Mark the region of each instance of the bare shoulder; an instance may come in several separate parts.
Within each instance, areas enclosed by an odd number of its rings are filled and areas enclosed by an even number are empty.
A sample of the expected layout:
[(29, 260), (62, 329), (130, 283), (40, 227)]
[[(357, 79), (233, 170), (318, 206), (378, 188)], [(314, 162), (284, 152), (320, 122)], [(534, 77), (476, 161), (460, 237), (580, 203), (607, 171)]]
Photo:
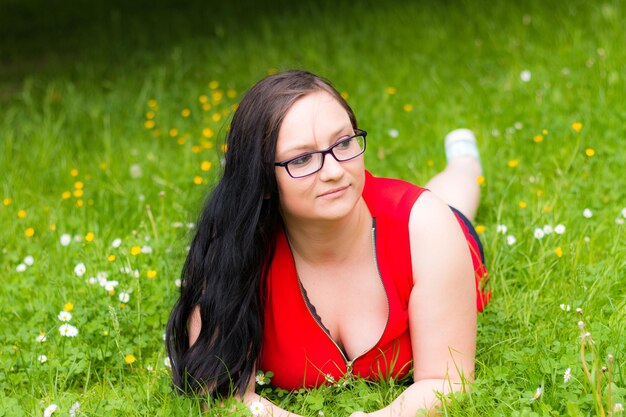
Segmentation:
[(461, 275), (472, 274), (471, 259), (466, 238), (454, 214), (448, 205), (431, 192), (424, 192), (412, 207), (409, 223), (409, 228), (412, 260), (415, 277), (424, 276), (425, 271), (430, 276), (437, 275), (442, 276), (441, 272), (448, 270), (450, 274), (444, 274), (446, 279), (453, 279)]
[(202, 324), (200, 310), (199, 306), (196, 306), (193, 310), (188, 321), (189, 345), (192, 346), (195, 342), (199, 336), (201, 329)]

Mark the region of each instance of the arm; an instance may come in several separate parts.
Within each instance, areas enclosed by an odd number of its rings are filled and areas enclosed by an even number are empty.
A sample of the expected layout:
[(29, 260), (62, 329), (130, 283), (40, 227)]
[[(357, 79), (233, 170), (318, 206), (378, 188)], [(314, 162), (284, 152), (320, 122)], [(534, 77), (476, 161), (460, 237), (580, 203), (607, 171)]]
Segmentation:
[[(431, 193), (424, 193), (412, 208), (409, 224), (414, 283), (409, 302), (409, 323), (413, 353), (414, 383), (388, 406), (369, 415), (379, 417), (394, 417), (415, 416), (419, 410), (425, 409), (432, 413), (438, 402), (436, 391), (444, 394), (463, 389), (462, 380), (473, 381), (476, 337), (475, 287), (472, 263), (466, 240), (456, 219), (447, 206)], [(354, 416), (365, 414), (355, 412)]]
[[(254, 371), (248, 383), (247, 389), (244, 395), (239, 399), (243, 402), (250, 408), (254, 403), (259, 402), (263, 403), (264, 412), (259, 416), (268, 417), (303, 417), (290, 412), (279, 407), (255, 393), (255, 377), (256, 371)], [(189, 320), (189, 336), (190, 346), (195, 343), (201, 330), (201, 317), (199, 307), (196, 307), (192, 313)]]

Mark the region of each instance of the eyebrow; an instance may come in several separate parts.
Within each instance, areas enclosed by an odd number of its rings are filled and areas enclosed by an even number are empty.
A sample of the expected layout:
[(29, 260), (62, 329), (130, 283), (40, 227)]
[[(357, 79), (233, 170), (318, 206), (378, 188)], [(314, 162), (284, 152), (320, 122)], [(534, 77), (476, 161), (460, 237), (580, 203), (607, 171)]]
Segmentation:
[[(317, 150), (312, 150), (310, 146), (310, 144), (301, 144), (303, 145), (296, 146), (288, 149), (283, 152), (285, 154), (298, 151), (308, 151), (312, 152), (319, 151)], [(351, 124), (350, 126), (346, 125), (341, 127), (329, 135), (332, 137), (336, 137), (340, 135), (343, 131), (349, 128), (350, 129), (354, 129)]]

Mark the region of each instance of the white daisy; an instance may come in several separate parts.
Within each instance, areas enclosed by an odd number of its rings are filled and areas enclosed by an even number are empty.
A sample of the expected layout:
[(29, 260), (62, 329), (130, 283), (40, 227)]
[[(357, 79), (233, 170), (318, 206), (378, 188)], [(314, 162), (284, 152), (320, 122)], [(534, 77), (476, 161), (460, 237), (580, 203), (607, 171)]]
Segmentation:
[(36, 341), (39, 343), (42, 343), (48, 340), (45, 333), (41, 333), (36, 337)]
[(77, 336), (78, 332), (78, 330), (76, 327), (69, 324), (64, 324), (59, 327), (59, 331), (62, 336), (69, 337), (73, 337)]
[(553, 229), (551, 225), (544, 225), (543, 228), (543, 232), (547, 235), (552, 233), (553, 231)]
[(77, 276), (81, 277), (85, 274), (86, 270), (84, 263), (80, 263), (75, 266), (74, 271)]
[(566, 227), (562, 224), (558, 224), (554, 229), (554, 231), (555, 233), (560, 235), (564, 233), (566, 229)]
[(534, 237), (537, 239), (541, 239), (543, 238), (545, 234), (543, 230), (540, 228), (536, 228), (534, 231)]
[(171, 361), (169, 357), (166, 357), (164, 360), (164, 364), (166, 367), (171, 368)]
[(42, 354), (43, 355), (39, 355), (37, 359), (38, 359), (39, 362), (43, 364), (43, 363), (47, 362), (48, 359), (47, 356)]
[(615, 220), (615, 223), (618, 225), (623, 225), (624, 223), (624, 219), (619, 217), (618, 216)]
[(63, 322), (68, 322), (72, 319), (72, 315), (70, 312), (66, 311), (61, 311), (58, 315), (58, 319)]
[(120, 302), (125, 303), (127, 303), (130, 299), (130, 294), (127, 292), (124, 291), (120, 293), (118, 297)]
[(583, 216), (586, 218), (591, 218), (593, 215), (592, 211), (590, 209), (586, 208), (583, 211)]
[(119, 282), (115, 280), (110, 280), (112, 281), (106, 281), (105, 285), (104, 286), (105, 290), (109, 292), (112, 291), (116, 290), (115, 289), (119, 284)]
[(150, 246), (146, 245), (145, 245), (141, 247), (141, 253), (146, 254), (151, 254), (152, 252), (152, 248)]
[(506, 233), (508, 229), (506, 225), (502, 224), (498, 224), (496, 228), (497, 233), (499, 233), (506, 234)]
[(537, 388), (531, 400), (533, 400), (531, 401), (537, 400), (541, 397), (543, 393), (543, 389), (540, 387), (538, 388)]
[(72, 237), (70, 234), (62, 234), (60, 238), (60, 244), (63, 246), (67, 246), (71, 243)]
[(132, 178), (137, 179), (135, 178), (140, 178), (143, 174), (141, 167), (139, 164), (133, 164), (129, 169), (129, 173), (131, 177)]
[(256, 401), (251, 404), (249, 408), (253, 416), (260, 416), (264, 414), (265, 408), (264, 404), (260, 401)]
[(16, 271), (19, 272), (23, 272), (25, 271), (27, 267), (24, 263), (20, 263), (16, 268)]
[(58, 408), (58, 407), (55, 403), (51, 404), (44, 410), (43, 416), (46, 417), (50, 417)]
[(34, 264), (34, 260), (33, 256), (29, 256), (31, 255), (24, 257), (23, 263), (27, 265), (28, 266), (32, 266)]
[(510, 246), (515, 244), (516, 242), (516, 240), (515, 236), (511, 235), (507, 235), (506, 238), (507, 245), (509, 245)]
[(122, 241), (120, 238), (116, 238), (112, 241), (111, 245), (113, 248), (117, 248), (121, 245)]
[(614, 406), (614, 413), (620, 413), (624, 411), (624, 407), (622, 403), (615, 403)]
[(570, 305), (566, 304), (560, 304), (559, 308), (560, 307), (563, 311), (570, 311), (571, 308)]
[(528, 70), (523, 70), (522, 72), (521, 70), (520, 77), (521, 81), (525, 82), (529, 82), (531, 79), (531, 72)]
[(175, 280), (175, 286), (177, 287), (181, 287), (182, 283), (182, 280), (179, 278)]
[(390, 129), (388, 132), (389, 136), (392, 138), (397, 138), (399, 135), (399, 131), (396, 129)]
[(77, 400), (71, 407), (69, 411), (69, 413), (70, 417), (75, 417), (76, 415), (80, 410), (80, 404)]
[(97, 280), (105, 279), (105, 281), (108, 277), (108, 275), (107, 273), (103, 271), (99, 271), (96, 275), (96, 277), (99, 279)]
[(568, 383), (571, 378), (571, 368), (567, 368), (564, 373), (563, 376), (564, 383)]
[(624, 218), (626, 218), (626, 207), (622, 209), (621, 213)]

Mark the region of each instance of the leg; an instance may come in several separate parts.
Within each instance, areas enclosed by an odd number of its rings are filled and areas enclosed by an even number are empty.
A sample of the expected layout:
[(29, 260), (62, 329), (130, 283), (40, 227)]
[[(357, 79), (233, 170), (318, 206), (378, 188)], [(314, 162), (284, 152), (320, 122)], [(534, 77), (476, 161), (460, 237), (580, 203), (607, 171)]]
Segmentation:
[(429, 189), (450, 206), (454, 207), (463, 213), (469, 220), (473, 221), (479, 204), (480, 194), (480, 187), (476, 178), (482, 174), (482, 168), (473, 134), (468, 129), (457, 129), (446, 136), (446, 144), (447, 165), (444, 170), (436, 175), (424, 186)]

